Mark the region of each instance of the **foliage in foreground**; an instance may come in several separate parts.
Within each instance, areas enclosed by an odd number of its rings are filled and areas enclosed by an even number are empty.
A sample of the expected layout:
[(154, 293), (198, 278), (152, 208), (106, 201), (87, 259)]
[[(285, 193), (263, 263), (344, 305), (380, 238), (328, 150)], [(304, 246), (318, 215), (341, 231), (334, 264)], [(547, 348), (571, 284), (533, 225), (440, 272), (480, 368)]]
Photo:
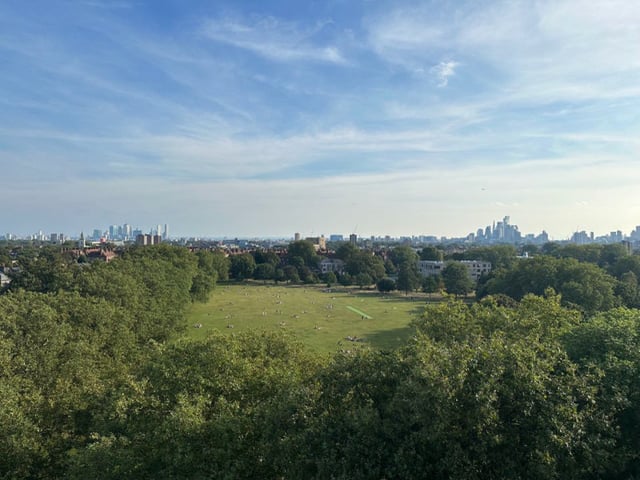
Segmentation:
[(310, 355), (292, 339), (276, 333), (255, 333), (230, 336), (216, 334), (201, 342), (165, 341), (175, 336), (186, 307), (194, 296), (194, 285), (212, 285), (198, 272), (215, 271), (214, 259), (190, 257), (184, 252), (167, 249), (133, 253), (115, 263), (72, 272), (52, 291), (14, 291), (0, 297), (0, 478), (9, 479), (305, 478), (377, 479), (381, 478), (542, 479), (626, 479), (640, 476), (640, 311), (620, 308), (589, 316), (563, 306), (561, 298), (548, 289), (543, 296), (525, 295), (520, 302), (489, 297), (471, 307), (455, 301), (430, 306), (414, 323), (415, 337), (398, 351), (342, 351), (329, 360)]

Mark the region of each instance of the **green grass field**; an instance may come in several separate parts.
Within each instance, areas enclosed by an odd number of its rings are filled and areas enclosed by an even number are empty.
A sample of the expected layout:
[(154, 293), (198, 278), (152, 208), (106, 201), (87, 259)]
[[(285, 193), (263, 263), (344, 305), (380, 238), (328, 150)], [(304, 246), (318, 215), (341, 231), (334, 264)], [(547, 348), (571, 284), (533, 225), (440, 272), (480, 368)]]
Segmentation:
[[(252, 329), (263, 330), (284, 329), (313, 350), (322, 353), (329, 353), (341, 349), (352, 349), (366, 346), (382, 349), (392, 349), (404, 343), (412, 331), (409, 325), (412, 318), (422, 312), (425, 299), (421, 297), (407, 297), (399, 293), (382, 295), (374, 291), (364, 291), (340, 288), (330, 290), (317, 286), (301, 286), (246, 284), (218, 285), (207, 304), (193, 304), (187, 318), (188, 324), (187, 337), (195, 339), (204, 338), (214, 330), (230, 334)], [(355, 338), (360, 341), (348, 341), (347, 337)], [(199, 329), (194, 325), (202, 325)]]

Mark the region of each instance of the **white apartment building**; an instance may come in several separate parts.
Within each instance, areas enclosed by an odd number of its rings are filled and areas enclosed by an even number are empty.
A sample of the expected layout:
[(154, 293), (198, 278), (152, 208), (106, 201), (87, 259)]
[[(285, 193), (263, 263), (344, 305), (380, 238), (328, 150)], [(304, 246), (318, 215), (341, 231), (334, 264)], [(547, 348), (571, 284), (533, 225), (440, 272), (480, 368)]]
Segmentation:
[(326, 273), (330, 271), (336, 273), (343, 273), (344, 269), (344, 263), (341, 259), (337, 259), (323, 258), (319, 263), (319, 267), (322, 274)]
[[(423, 277), (440, 275), (446, 264), (446, 262), (438, 261), (418, 260), (417, 265), (418, 273)], [(488, 274), (491, 270), (491, 264), (492, 263), (478, 260), (463, 260), (459, 262), (468, 267), (470, 277), (476, 282), (482, 274)]]

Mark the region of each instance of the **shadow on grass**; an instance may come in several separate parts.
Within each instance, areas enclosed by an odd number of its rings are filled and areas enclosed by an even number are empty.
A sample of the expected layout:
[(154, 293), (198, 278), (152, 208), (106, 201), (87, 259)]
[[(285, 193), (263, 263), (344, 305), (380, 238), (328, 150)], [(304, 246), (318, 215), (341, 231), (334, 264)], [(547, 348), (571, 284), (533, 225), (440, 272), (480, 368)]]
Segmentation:
[(372, 348), (380, 350), (394, 350), (405, 345), (408, 341), (415, 333), (415, 329), (408, 325), (406, 326), (393, 329), (375, 331), (367, 334), (366, 339), (366, 343)]

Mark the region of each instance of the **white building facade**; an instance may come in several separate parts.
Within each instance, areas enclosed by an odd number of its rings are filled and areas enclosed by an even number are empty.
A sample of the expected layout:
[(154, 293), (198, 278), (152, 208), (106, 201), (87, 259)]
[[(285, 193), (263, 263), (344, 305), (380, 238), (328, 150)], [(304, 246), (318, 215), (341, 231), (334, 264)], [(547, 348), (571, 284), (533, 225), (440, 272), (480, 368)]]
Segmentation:
[[(477, 260), (463, 260), (459, 261), (468, 269), (470, 278), (476, 282), (483, 274), (488, 274), (491, 270), (491, 263), (489, 262)], [(417, 263), (417, 269), (419, 274), (423, 277), (436, 276), (441, 274), (446, 265), (446, 262), (440, 261), (419, 260)]]

